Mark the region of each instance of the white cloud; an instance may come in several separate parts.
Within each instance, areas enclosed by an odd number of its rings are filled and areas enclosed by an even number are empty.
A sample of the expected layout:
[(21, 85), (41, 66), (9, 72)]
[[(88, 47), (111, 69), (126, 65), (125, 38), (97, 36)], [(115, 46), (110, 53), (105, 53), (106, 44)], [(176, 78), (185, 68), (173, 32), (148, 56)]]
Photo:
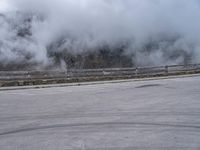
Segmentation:
[[(14, 57), (17, 49), (21, 50), (18, 54), (20, 59), (22, 55), (31, 52), (34, 56), (33, 61), (41, 62), (43, 60), (48, 60), (46, 55), (48, 45), (55, 42), (60, 38), (64, 38), (62, 48), (65, 47), (73, 52), (78, 52), (95, 47), (97, 47), (103, 43), (113, 46), (118, 44), (122, 41), (127, 40), (130, 46), (126, 49), (131, 53), (136, 53), (138, 57), (136, 60), (141, 64), (146, 61), (144, 64), (153, 63), (153, 64), (168, 63), (168, 61), (175, 62), (182, 59), (178, 58), (175, 60), (166, 60), (165, 55), (171, 54), (172, 56), (174, 52), (177, 57), (182, 50), (181, 58), (184, 55), (200, 56), (199, 46), (200, 48), (200, 22), (198, 18), (200, 18), (200, 13), (199, 0), (6, 0), (0, 0), (2, 9), (6, 10), (9, 6), (12, 13), (9, 17), (11, 21), (4, 23), (4, 28), (0, 28), (0, 32), (4, 33), (8, 36), (0, 36), (0, 44), (7, 48), (2, 50), (3, 58), (8, 57), (10, 62), (11, 57), (10, 53), (13, 53)], [(26, 15), (35, 14), (31, 23), (30, 21), (32, 34), (28, 39), (21, 39), (15, 35), (16, 29), (12, 30), (13, 23), (23, 27), (22, 18), (25, 16), (15, 13), (14, 8)], [(157, 47), (155, 46), (151, 55), (143, 54), (142, 48), (151, 40), (158, 43)], [(36, 14), (42, 15), (44, 19), (37, 19)], [(193, 61), (200, 61), (200, 57), (194, 57)], [(60, 50), (59, 48), (54, 48), (55, 51)], [(175, 42), (172, 38), (178, 38)], [(11, 41), (15, 40), (13, 45)], [(175, 59), (173, 56), (169, 57)], [(8, 1), (10, 2), (8, 6)]]
[(3, 12), (8, 10), (9, 8), (8, 0), (0, 0), (0, 12), (2, 12), (3, 10)]

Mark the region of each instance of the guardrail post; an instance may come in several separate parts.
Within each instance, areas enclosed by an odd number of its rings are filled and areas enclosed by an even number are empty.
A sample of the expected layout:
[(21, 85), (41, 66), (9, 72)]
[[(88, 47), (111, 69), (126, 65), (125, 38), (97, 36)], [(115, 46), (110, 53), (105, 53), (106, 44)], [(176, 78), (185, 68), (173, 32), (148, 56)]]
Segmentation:
[(103, 69), (102, 73), (104, 77), (105, 75), (106, 74), (104, 70)]
[(136, 67), (135, 70), (135, 74), (137, 77), (138, 73), (138, 67)]

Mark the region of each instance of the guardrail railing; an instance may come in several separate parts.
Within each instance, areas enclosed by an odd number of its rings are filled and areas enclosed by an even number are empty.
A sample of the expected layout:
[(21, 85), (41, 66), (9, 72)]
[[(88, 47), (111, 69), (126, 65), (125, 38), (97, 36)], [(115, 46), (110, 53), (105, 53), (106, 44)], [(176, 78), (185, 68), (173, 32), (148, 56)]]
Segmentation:
[(112, 76), (129, 76), (127, 75), (138, 77), (144, 75), (154, 75), (161, 74), (163, 75), (187, 72), (191, 72), (200, 71), (200, 64), (192, 64), (188, 65), (175, 65), (167, 66), (149, 67), (145, 67), (125, 68), (115, 68), (95, 69), (70, 69), (66, 71), (0, 71), (0, 80), (19, 80), (24, 79), (22, 80), (41, 79), (51, 79), (62, 78), (83, 77), (91, 77)]

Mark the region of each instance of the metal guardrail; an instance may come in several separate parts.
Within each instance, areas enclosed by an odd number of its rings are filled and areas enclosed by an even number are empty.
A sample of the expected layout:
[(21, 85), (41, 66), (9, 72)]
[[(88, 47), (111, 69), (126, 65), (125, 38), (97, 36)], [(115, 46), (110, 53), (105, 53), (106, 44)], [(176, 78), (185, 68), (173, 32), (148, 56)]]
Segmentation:
[(44, 79), (56, 79), (77, 77), (90, 77), (113, 76), (111, 77), (118, 76), (128, 76), (128, 75), (132, 76), (139, 77), (143, 75), (156, 75), (160, 74), (163, 75), (179, 73), (196, 71), (200, 71), (200, 64), (193, 64), (189, 65), (178, 65), (166, 66), (150, 67), (146, 67), (126, 68), (115, 68), (95, 69), (70, 69), (66, 71), (0, 71), (0, 80), (23, 80)]

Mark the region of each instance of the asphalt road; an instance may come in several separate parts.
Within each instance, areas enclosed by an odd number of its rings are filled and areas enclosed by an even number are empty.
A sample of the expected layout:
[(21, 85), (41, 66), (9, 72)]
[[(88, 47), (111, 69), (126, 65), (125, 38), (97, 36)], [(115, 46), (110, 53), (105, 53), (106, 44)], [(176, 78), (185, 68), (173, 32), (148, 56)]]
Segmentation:
[(111, 83), (96, 85), (90, 85), (66, 87), (59, 87), (40, 89), (14, 90), (4, 91), (0, 91), (0, 150), (138, 150), (200, 150), (200, 77), (194, 77), (171, 79), (146, 81), (142, 81), (118, 83)]

